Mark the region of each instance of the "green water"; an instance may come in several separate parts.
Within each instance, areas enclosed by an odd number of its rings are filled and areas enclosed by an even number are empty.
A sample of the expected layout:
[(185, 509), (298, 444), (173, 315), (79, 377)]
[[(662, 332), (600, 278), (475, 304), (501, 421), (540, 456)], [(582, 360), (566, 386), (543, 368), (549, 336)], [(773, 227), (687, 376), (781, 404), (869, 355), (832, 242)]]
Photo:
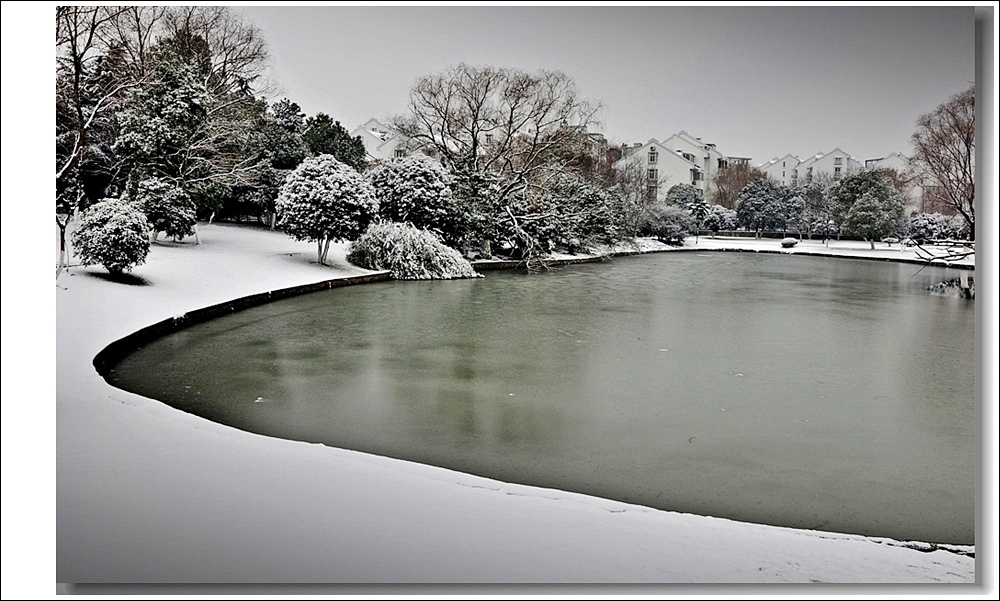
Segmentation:
[(866, 261), (733, 253), (668, 253), (565, 268), (538, 274), (490, 271), (485, 279), (437, 282), (390, 282), (314, 293), (227, 316), (156, 341), (123, 361), (109, 377), (116, 385), (209, 419), (258, 433), (325, 444), (441, 466), (501, 480), (591, 494), (659, 508), (775, 525), (960, 544), (974, 543), (975, 460), (975, 301), (930, 295), (925, 287), (958, 275), (955, 270)]

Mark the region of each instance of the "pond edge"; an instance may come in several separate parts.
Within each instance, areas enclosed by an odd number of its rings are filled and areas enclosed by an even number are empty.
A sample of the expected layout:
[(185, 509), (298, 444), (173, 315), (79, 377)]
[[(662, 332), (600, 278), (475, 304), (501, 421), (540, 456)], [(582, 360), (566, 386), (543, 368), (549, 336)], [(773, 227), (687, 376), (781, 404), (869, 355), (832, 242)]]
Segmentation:
[[(215, 318), (276, 301), (304, 294), (341, 287), (396, 280), (387, 270), (364, 275), (337, 278), (249, 295), (188, 312), (182, 315), (171, 317), (140, 329), (109, 344), (94, 357), (93, 364), (97, 372), (102, 378), (106, 378), (110, 372), (124, 357), (154, 340)], [(757, 249), (724, 248), (718, 249), (691, 248), (650, 249), (649, 250), (617, 251), (602, 255), (552, 259), (544, 261), (545, 267), (556, 267), (569, 265), (606, 262), (616, 257), (675, 252), (741, 252), (869, 260), (905, 263), (973, 270), (976, 266), (938, 261), (931, 262), (902, 258), (857, 256), (823, 253)], [(479, 260), (470, 263), (477, 272), (505, 269), (523, 269), (529, 267), (526, 260)]]

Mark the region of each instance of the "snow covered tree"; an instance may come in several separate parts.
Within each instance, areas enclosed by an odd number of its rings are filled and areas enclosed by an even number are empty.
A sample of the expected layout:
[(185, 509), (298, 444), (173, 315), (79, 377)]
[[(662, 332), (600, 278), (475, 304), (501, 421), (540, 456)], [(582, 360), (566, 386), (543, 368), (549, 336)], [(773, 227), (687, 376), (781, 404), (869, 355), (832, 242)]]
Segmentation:
[(288, 173), (302, 162), (310, 153), (302, 137), (304, 126), (304, 116), (297, 105), (286, 98), (260, 112), (252, 128), (246, 137), (246, 155), (259, 158), (256, 168), (243, 181), (227, 187), (219, 196), (218, 216), (237, 220), (248, 218), (260, 220), (272, 229), (276, 226), (276, 212), (275, 203), (280, 187)]
[(880, 187), (873, 187), (865, 191), (861, 196), (851, 207), (841, 227), (845, 234), (862, 237), (870, 242), (871, 249), (875, 249), (874, 242), (897, 232), (901, 224), (905, 203), (903, 198), (891, 185), (888, 191)]
[(867, 191), (874, 188), (880, 188), (884, 194), (888, 194), (892, 187), (892, 183), (886, 174), (879, 170), (868, 170), (847, 176), (829, 189), (828, 194), (830, 215), (835, 224), (839, 227), (843, 224), (851, 207)]
[(137, 204), (120, 199), (105, 199), (84, 210), (77, 228), (72, 235), (72, 240), (82, 264), (86, 266), (97, 264), (104, 266), (110, 273), (117, 275), (130, 270), (135, 266), (144, 263), (150, 249), (149, 224), (141, 209)]
[(806, 202), (801, 195), (795, 194), (793, 190), (781, 187), (779, 189), (781, 193), (779, 203), (778, 209), (782, 223), (781, 228), (784, 233), (790, 226), (800, 232), (806, 227), (804, 221)]
[(117, 132), (115, 114), (121, 107), (127, 89), (135, 83), (133, 79), (117, 76), (105, 39), (125, 11), (120, 7), (56, 6), (56, 90), (55, 149), (56, 223), (60, 233), (60, 253), (59, 272), (68, 262), (67, 227), (75, 214), (108, 194), (117, 176), (118, 161), (112, 149)]
[(477, 171), (467, 165), (452, 170), (452, 185), (453, 197), (461, 210), (466, 227), (459, 246), (478, 248), (481, 255), (488, 258), (492, 255), (492, 245), (500, 239), (499, 221), (504, 212), (499, 194), (501, 186), (500, 179), (496, 174)]
[(471, 278), (480, 276), (458, 251), (445, 245), (437, 235), (408, 223), (374, 222), (350, 247), (347, 258), (350, 263), (372, 270), (388, 270), (395, 279), (409, 280)]
[(154, 242), (161, 231), (174, 240), (180, 239), (192, 234), (196, 225), (195, 205), (189, 194), (182, 189), (162, 179), (150, 178), (139, 183), (133, 199), (140, 204), (150, 226), (150, 240)]
[(965, 219), (971, 240), (975, 240), (975, 91), (973, 86), (961, 93), (957, 94), (931, 112), (920, 117), (917, 122), (917, 129), (911, 137), (914, 149), (911, 164), (917, 173), (921, 175), (925, 186), (935, 186), (940, 190), (943, 203)]
[(279, 126), (286, 131), (301, 136), (304, 132), (306, 127), (305, 124), (306, 117), (297, 103), (293, 102), (286, 97), (281, 100), (277, 101), (271, 105), (269, 112), (272, 120)]
[(676, 184), (670, 188), (665, 196), (664, 201), (666, 204), (676, 206), (682, 208), (686, 208), (692, 203), (703, 200), (702, 192), (694, 186), (689, 184)]
[(948, 216), (937, 213), (919, 213), (911, 216), (907, 221), (904, 228), (905, 234), (918, 243), (922, 243), (928, 240), (943, 239), (954, 239), (961, 238), (966, 235), (965, 229), (966, 224), (962, 216)]
[[(147, 71), (143, 84), (132, 90), (127, 107), (119, 113), (120, 134), (114, 148), (127, 159), (131, 169), (129, 188), (150, 177), (166, 178), (185, 189), (200, 206), (213, 208), (217, 188), (251, 184), (263, 160), (250, 138), (267, 104), (254, 98), (251, 83), (259, 73), (240, 60), (225, 65), (229, 51), (239, 54), (238, 46), (244, 41), (258, 49), (251, 28), (243, 32), (250, 37), (241, 41), (230, 40), (236, 47), (228, 48), (221, 32), (212, 36), (213, 27), (240, 23), (223, 9), (201, 12), (194, 7), (178, 7), (179, 14), (166, 13), (171, 35), (160, 38), (147, 54), (144, 67)], [(202, 21), (207, 18), (218, 19), (215, 25)], [(258, 65), (259, 56), (246, 60)], [(240, 31), (226, 31), (236, 38)]]
[(725, 207), (721, 205), (710, 205), (704, 218), (703, 225), (713, 232), (713, 237), (721, 230), (728, 230), (735, 229), (737, 225), (736, 211)]
[[(876, 236), (880, 238), (892, 233), (900, 226), (905, 205), (905, 201), (887, 174), (879, 169), (857, 173), (844, 178), (829, 190), (831, 219), (843, 234), (860, 236), (873, 242), (875, 233), (882, 230), (886, 219), (895, 219), (895, 224), (888, 233)], [(851, 216), (851, 210), (860, 199), (871, 192), (864, 207)], [(860, 221), (867, 217), (875, 219), (874, 223), (865, 227)], [(885, 217), (878, 213), (889, 213)], [(850, 224), (846, 225), (849, 218)]]
[(696, 244), (697, 242), (702, 224), (709, 211), (708, 204), (699, 197), (699, 198), (688, 203), (686, 207), (694, 220), (695, 224)]
[(278, 225), (296, 240), (316, 241), (318, 262), (324, 265), (331, 242), (356, 239), (378, 215), (378, 202), (369, 183), (355, 170), (329, 154), (306, 159), (286, 177), (276, 200)]
[(767, 178), (753, 180), (740, 192), (736, 210), (737, 216), (737, 225), (755, 231), (757, 238), (763, 230), (780, 229), (785, 228), (785, 214), (783, 205), (784, 195), (782, 190), (774, 183)]
[(425, 156), (413, 155), (391, 160), (373, 167), (367, 175), (379, 203), (381, 217), (389, 222), (409, 223), (418, 228), (431, 230), (439, 235), (450, 246), (457, 248), (465, 232), (465, 222), (462, 211), (452, 193), (452, 177), (440, 163)]
[(665, 243), (675, 245), (683, 245), (683, 240), (696, 226), (693, 218), (688, 211), (674, 205), (658, 204), (650, 207), (646, 212), (644, 226), (641, 232), (652, 236)]
[(813, 183), (803, 186), (794, 187), (790, 193), (802, 199), (803, 203), (801, 213), (795, 220), (795, 224), (799, 231), (807, 233), (810, 238), (816, 234), (825, 236), (834, 233), (830, 225), (830, 216), (828, 192), (828, 188), (814, 179)]
[(368, 157), (362, 140), (359, 135), (351, 138), (349, 133), (338, 121), (334, 121), (330, 116), (319, 112), (315, 117), (311, 117), (306, 120), (303, 139), (311, 152), (316, 156), (325, 154), (334, 156), (341, 162), (360, 172), (364, 172), (368, 165)]

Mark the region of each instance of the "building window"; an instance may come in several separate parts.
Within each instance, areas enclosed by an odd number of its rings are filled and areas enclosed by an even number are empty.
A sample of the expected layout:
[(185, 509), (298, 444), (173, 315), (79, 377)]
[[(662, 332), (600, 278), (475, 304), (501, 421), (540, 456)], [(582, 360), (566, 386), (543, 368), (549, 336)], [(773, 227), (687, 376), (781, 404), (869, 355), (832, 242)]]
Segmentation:
[(841, 167), (835, 167), (834, 170), (834, 179), (838, 181), (841, 177)]
[(394, 152), (394, 157), (397, 158), (403, 158), (405, 155), (405, 150), (400, 148), (396, 148)]
[(719, 169), (723, 169), (728, 168), (728, 162), (724, 159), (718, 159), (718, 165)]
[(647, 179), (653, 181), (659, 180), (658, 179), (658, 170), (654, 168), (649, 168), (651, 169), (648, 169)]
[(701, 172), (695, 169), (691, 169), (691, 176), (692, 182), (697, 182), (701, 180)]
[(494, 139), (493, 133), (489, 133), (485, 135), (485, 139), (487, 144), (492, 144)]
[(648, 156), (648, 164), (657, 164), (658, 155), (657, 151), (653, 148), (650, 148)]
[(843, 164), (843, 160), (842, 157), (837, 157), (835, 158), (834, 159), (834, 165), (841, 165)]
[(656, 200), (657, 192), (657, 185), (647, 185), (647, 199), (652, 200)]

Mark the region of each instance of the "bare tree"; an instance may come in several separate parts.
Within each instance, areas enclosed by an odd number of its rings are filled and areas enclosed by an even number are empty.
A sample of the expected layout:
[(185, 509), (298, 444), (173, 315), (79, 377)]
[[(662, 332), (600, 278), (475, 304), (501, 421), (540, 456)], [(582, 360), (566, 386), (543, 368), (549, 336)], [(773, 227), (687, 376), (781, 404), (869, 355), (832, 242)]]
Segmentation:
[(245, 21), (241, 15), (224, 6), (178, 6), (170, 9), (164, 16), (166, 36), (175, 40), (178, 47), (192, 57), (199, 56), (204, 61), (203, 72), (207, 89), (216, 97), (238, 96), (250, 91), (260, 95), (267, 95), (273, 86), (265, 77), (270, 58), (267, 45), (260, 30), (255, 26)]
[(581, 132), (594, 123), (600, 105), (583, 99), (571, 78), (558, 71), (541, 71), (531, 74), (514, 69), (472, 66), (461, 64), (441, 74), (422, 77), (411, 90), (408, 115), (394, 117), (392, 126), (409, 139), (414, 146), (423, 147), (438, 155), (452, 169), (497, 174), (502, 182), (498, 198), (499, 202), (539, 181), (534, 177), (551, 168), (558, 149), (578, 143)]
[(712, 200), (713, 204), (721, 205), (729, 209), (735, 209), (738, 203), (740, 193), (746, 185), (758, 179), (768, 179), (767, 175), (762, 171), (745, 163), (737, 163), (737, 164), (718, 170), (713, 179), (713, 189)]
[(128, 6), (119, 8), (117, 14), (100, 33), (104, 47), (118, 55), (121, 69), (123, 73), (135, 80), (140, 80), (146, 75), (150, 67), (148, 60), (150, 51), (159, 36), (163, 34), (164, 17), (168, 8), (163, 6)]
[(941, 193), (943, 203), (965, 219), (969, 227), (971, 239), (975, 240), (975, 89), (971, 87), (965, 91), (953, 96), (930, 113), (921, 116), (917, 121), (917, 129), (911, 137), (914, 149), (911, 165), (922, 178), (924, 186), (937, 186)]

